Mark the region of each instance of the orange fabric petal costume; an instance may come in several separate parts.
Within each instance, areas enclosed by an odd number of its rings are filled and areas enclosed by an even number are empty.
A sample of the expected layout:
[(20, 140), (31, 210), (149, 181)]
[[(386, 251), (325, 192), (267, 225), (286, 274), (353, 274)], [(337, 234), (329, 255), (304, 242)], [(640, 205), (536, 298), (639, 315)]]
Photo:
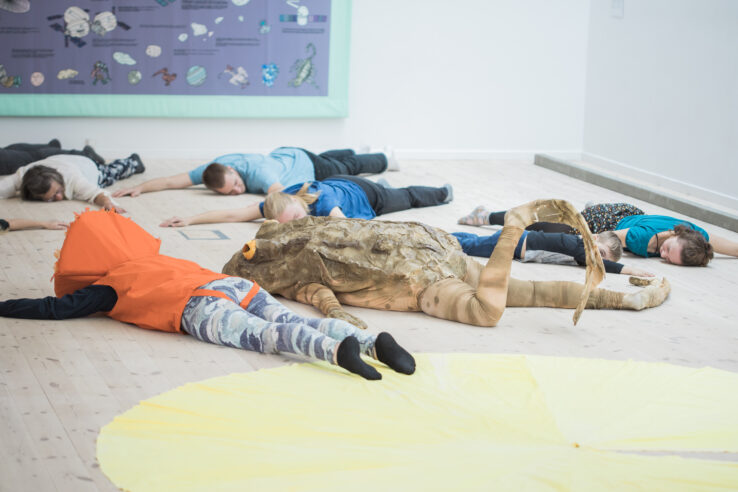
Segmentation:
[(200, 286), (228, 276), (202, 268), (196, 263), (159, 254), (160, 240), (153, 237), (131, 220), (113, 212), (99, 211), (86, 211), (78, 216), (69, 228), (55, 268), (55, 294), (60, 297), (92, 284), (111, 286), (117, 292), (118, 300), (114, 308), (107, 314), (114, 319), (135, 324), (143, 328), (179, 332), (182, 312), (188, 300)]

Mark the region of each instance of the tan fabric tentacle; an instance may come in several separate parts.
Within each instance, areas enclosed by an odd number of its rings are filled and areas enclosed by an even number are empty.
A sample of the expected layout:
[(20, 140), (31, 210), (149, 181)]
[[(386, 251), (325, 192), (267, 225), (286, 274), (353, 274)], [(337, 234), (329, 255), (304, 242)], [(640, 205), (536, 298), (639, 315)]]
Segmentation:
[(366, 323), (362, 320), (345, 311), (332, 290), (327, 287), (317, 283), (311, 283), (300, 287), (292, 288), (280, 294), (285, 297), (304, 304), (308, 304), (313, 306), (320, 310), (326, 316), (332, 318), (341, 319), (348, 322), (361, 329), (367, 329)]
[[(479, 326), (495, 326), (504, 312), (507, 298), (507, 291), (513, 254), (524, 229), (518, 227), (504, 226), (495, 248), (487, 264), (480, 272), (476, 289), (466, 282), (458, 279), (445, 279), (430, 286), (425, 290), (420, 299), (421, 310), (426, 313), (433, 316)], [(476, 273), (473, 277), (467, 276), (466, 281), (476, 280)]]

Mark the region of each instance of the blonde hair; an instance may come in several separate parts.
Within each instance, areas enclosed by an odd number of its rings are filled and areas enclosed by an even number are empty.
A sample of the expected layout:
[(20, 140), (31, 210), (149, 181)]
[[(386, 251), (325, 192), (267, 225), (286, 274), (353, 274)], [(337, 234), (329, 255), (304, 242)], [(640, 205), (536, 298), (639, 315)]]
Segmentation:
[(309, 205), (313, 203), (318, 199), (320, 192), (314, 193), (307, 193), (311, 182), (305, 182), (297, 193), (293, 195), (282, 192), (271, 193), (265, 198), (263, 211), (265, 219), (271, 219), (276, 220), (288, 206), (295, 201), (302, 206), (307, 214), (310, 214)]
[(614, 231), (606, 231), (598, 234), (598, 238), (597, 242), (601, 244), (608, 250), (611, 252), (613, 260), (611, 261), (617, 261), (622, 257), (623, 249), (622, 243), (617, 235)]

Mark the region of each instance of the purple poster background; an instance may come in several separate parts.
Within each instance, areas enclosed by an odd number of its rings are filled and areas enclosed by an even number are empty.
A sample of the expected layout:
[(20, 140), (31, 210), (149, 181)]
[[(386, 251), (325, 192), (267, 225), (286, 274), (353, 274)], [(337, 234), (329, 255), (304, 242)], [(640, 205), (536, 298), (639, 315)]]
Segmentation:
[(60, 1), (44, 0), (5, 0), (0, 11), (0, 94), (108, 94), (288, 96), (324, 96), (328, 94), (331, 0), (143, 0), (127, 1), (95, 0)]

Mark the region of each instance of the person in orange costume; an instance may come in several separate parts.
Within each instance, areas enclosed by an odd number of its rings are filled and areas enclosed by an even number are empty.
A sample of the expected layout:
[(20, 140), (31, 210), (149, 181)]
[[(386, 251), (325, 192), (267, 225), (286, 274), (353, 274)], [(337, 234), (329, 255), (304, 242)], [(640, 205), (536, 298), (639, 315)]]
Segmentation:
[(97, 312), (104, 312), (113, 319), (134, 324), (143, 328), (174, 332), (185, 332), (203, 341), (261, 352), (290, 353), (327, 361), (369, 379), (381, 379), (381, 374), (360, 358), (362, 352), (405, 374), (413, 374), (415, 366), (414, 359), (385, 332), (373, 336), (340, 319), (306, 318), (291, 312), (255, 283), (239, 277), (232, 277), (205, 269), (193, 262), (159, 254), (160, 242), (132, 221), (113, 212), (85, 211), (71, 224), (56, 263), (54, 279), (56, 297), (0, 301), (0, 316), (40, 319), (63, 319), (84, 316)]

